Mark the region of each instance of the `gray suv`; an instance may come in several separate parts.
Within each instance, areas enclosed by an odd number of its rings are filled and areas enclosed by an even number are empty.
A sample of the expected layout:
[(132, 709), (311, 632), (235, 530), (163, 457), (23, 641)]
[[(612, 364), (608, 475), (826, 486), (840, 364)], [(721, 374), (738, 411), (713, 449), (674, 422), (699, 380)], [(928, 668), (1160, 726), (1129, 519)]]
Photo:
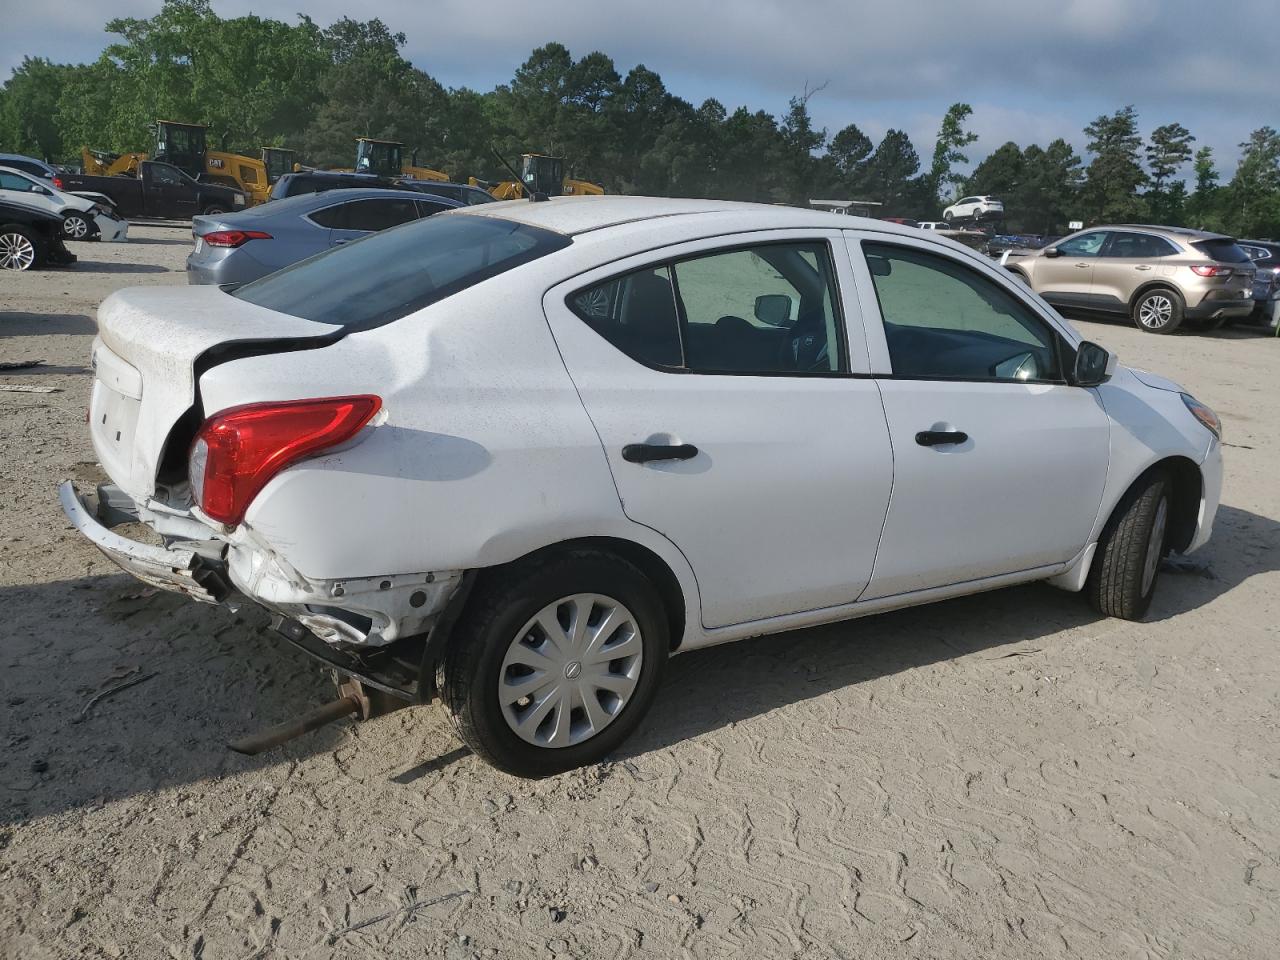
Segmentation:
[(1070, 235), (1035, 253), (1007, 257), (1006, 267), (1026, 281), (1043, 298), (1058, 307), (1098, 310), (1128, 316), (1142, 330), (1155, 333), (1170, 333), (1186, 320), (1201, 321), (1214, 327), (1229, 319), (1247, 316), (1253, 309), (1254, 264), (1246, 252), (1229, 236), (1182, 228), (1128, 224), (1097, 227)]

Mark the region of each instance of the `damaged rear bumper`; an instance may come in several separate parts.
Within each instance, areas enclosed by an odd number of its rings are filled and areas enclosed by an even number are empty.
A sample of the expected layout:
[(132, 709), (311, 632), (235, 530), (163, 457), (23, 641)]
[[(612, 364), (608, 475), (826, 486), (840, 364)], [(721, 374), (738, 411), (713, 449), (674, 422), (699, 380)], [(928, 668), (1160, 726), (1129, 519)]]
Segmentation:
[[(64, 481), (59, 488), (59, 498), (65, 514), (75, 529), (101, 551), (108, 559), (147, 584), (180, 593), (200, 602), (219, 603), (228, 593), (225, 581), (193, 545), (189, 549), (177, 543), (171, 547), (155, 546), (134, 541), (114, 533), (98, 519), (97, 510), (83, 501), (71, 481)], [(225, 544), (216, 544), (215, 549), (225, 552)]]

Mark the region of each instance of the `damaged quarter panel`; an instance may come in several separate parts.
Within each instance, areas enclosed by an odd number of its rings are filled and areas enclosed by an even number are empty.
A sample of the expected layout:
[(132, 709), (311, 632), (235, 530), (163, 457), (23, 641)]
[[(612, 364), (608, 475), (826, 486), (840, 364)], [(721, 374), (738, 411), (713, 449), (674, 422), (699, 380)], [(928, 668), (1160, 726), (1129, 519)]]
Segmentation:
[(668, 541), (624, 517), (603, 450), (537, 308), (541, 291), (561, 277), (538, 262), (513, 269), (503, 283), (480, 284), (385, 326), (353, 334), (323, 349), (234, 359), (204, 373), (199, 384), (205, 417), (243, 403), (376, 392), (382, 399), (382, 412), (351, 443), (283, 470), (257, 495), (231, 539), (230, 574), (251, 595), (296, 601), (288, 586), (313, 595), (351, 578), (410, 577), (391, 586), (405, 616), (414, 612), (406, 604), (428, 573), (448, 581), (463, 570), (505, 563), (549, 544), (585, 536), (618, 536), (647, 545), (668, 562), (691, 598), (696, 595), (687, 566)]

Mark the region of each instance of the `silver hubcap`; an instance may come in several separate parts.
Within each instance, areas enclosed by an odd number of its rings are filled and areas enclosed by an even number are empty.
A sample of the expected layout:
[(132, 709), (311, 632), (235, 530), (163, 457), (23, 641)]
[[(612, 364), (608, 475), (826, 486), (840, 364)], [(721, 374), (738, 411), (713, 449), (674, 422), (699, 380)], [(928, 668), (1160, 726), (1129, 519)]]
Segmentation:
[(1139, 307), (1139, 321), (1148, 328), (1157, 329), (1164, 326), (1170, 321), (1173, 310), (1173, 303), (1168, 297), (1161, 295), (1148, 296)]
[(73, 238), (80, 239), (84, 237), (88, 232), (88, 225), (81, 217), (69, 217), (64, 220), (64, 228), (66, 233)]
[(550, 603), (524, 625), (512, 642), (503, 661), (498, 680), (499, 703), (508, 726), (524, 741), (539, 747), (559, 748), (581, 743), (597, 735), (621, 713), (635, 691), (643, 667), (643, 644), (638, 624), (629, 610), (616, 600), (599, 594), (577, 594)]
[(1144, 564), (1142, 583), (1142, 595), (1145, 597), (1152, 587), (1161, 557), (1167, 524), (1168, 502), (1167, 497), (1160, 497), (1147, 546), (1147, 551)]
[(0, 268), (22, 270), (28, 269), (35, 261), (35, 249), (30, 240), (19, 234), (11, 233), (0, 235)]

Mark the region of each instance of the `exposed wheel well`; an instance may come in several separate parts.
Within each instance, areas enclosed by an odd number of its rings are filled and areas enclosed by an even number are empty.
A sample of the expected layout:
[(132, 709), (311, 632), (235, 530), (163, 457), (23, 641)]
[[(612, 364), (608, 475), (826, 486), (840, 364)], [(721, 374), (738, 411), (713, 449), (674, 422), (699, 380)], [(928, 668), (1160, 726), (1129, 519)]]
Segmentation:
[[(1203, 482), (1199, 467), (1194, 461), (1182, 456), (1173, 456), (1155, 463), (1137, 478), (1126, 493), (1141, 485), (1152, 473), (1163, 472), (1168, 474), (1172, 483), (1168, 544), (1171, 548), (1181, 551), (1189, 545), (1194, 537), (1199, 517), (1200, 505), (1203, 492)], [(1122, 496), (1120, 503), (1126, 501)]]
[[(610, 537), (589, 537), (564, 541), (541, 548), (512, 562), (525, 562), (572, 550), (591, 549), (614, 554), (635, 566), (655, 585), (662, 599), (669, 623), (671, 649), (679, 648), (685, 628), (685, 597), (676, 576), (659, 556), (647, 548), (631, 541)], [(479, 576), (484, 577), (487, 571), (482, 569)]]

